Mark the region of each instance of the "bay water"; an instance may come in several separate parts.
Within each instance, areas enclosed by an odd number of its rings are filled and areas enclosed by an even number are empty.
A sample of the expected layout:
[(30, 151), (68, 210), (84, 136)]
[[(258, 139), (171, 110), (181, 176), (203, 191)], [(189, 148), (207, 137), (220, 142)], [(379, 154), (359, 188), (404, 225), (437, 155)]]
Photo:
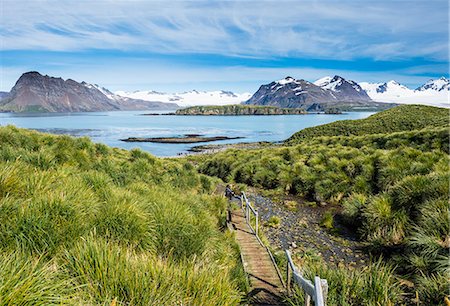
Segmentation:
[[(320, 114), (269, 116), (182, 116), (154, 115), (146, 116), (150, 111), (117, 111), (113, 112), (63, 113), (0, 113), (0, 125), (14, 125), (18, 127), (32, 129), (44, 132), (58, 134), (66, 134), (74, 136), (88, 136), (95, 142), (103, 143), (115, 147), (127, 149), (140, 148), (157, 156), (174, 156), (185, 153), (194, 146), (206, 144), (221, 144), (245, 142), (271, 141), (275, 142), (287, 139), (294, 133), (302, 129), (339, 120), (358, 119), (365, 118), (374, 113), (368, 112), (351, 112), (340, 114)], [(206, 136), (244, 137), (239, 139), (227, 140), (206, 143), (186, 144), (149, 143), (134, 143), (120, 141), (129, 137), (180, 137), (186, 134), (198, 134)], [(153, 113), (161, 114), (168, 111), (154, 111)]]

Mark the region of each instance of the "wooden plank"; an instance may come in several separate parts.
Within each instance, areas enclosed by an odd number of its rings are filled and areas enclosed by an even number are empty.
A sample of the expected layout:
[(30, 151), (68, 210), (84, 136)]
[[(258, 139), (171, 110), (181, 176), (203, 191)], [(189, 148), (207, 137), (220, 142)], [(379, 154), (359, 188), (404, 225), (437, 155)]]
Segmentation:
[[(235, 237), (241, 251), (241, 256), (250, 284), (250, 290), (252, 294), (250, 298), (250, 305), (277, 305), (280, 301), (279, 295), (281, 294), (284, 288), (276, 269), (267, 250), (258, 240), (246, 222), (247, 216), (237, 210), (232, 211), (231, 221), (235, 230)], [(246, 209), (251, 210), (248, 206)]]
[[(249, 305), (277, 305), (280, 300), (278, 296), (283, 290), (284, 283), (281, 279), (281, 275), (268, 248), (265, 247), (258, 236), (259, 219), (258, 213), (248, 200), (244, 192), (240, 198), (242, 209), (232, 211), (230, 221), (236, 231), (236, 239), (240, 247), (242, 261), (250, 283), (251, 292), (255, 292), (257, 296), (252, 296), (254, 303)], [(328, 286), (327, 281), (316, 276), (313, 282), (303, 277), (302, 272), (298, 270), (293, 261), (290, 252), (286, 249), (287, 263), (287, 289), (289, 294), (291, 283), (291, 270), (293, 281), (305, 291), (305, 304), (309, 306), (312, 298), (317, 306), (325, 306), (328, 290)], [(251, 224), (255, 218), (254, 226)], [(253, 213), (254, 217), (250, 215)]]

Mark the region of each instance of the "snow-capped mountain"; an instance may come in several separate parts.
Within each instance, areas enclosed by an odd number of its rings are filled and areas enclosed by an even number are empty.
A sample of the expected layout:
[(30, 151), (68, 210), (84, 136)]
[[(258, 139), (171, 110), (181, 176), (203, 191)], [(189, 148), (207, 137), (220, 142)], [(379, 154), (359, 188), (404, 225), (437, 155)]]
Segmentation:
[(412, 90), (403, 85), (402, 85), (392, 79), (391, 81), (384, 83), (373, 83), (361, 82), (360, 85), (367, 93), (373, 100), (387, 99), (390, 100), (395, 99), (399, 97), (411, 96), (414, 92), (414, 90)]
[(389, 108), (392, 104), (374, 102), (356, 82), (344, 79), (339, 76), (326, 77), (312, 83), (303, 79), (296, 79), (289, 77), (263, 85), (258, 90), (251, 98), (243, 104), (256, 105), (275, 106), (287, 108), (302, 108), (308, 111), (324, 111), (332, 109), (351, 110), (373, 110)]
[(359, 84), (367, 93), (371, 99), (375, 101), (396, 103), (403, 104), (422, 104), (440, 106), (449, 107), (450, 80), (443, 77), (436, 80), (431, 80), (414, 90), (400, 84), (394, 80), (384, 83), (373, 83), (361, 82)]
[[(253, 95), (249, 93), (238, 94), (228, 91), (200, 91), (194, 90), (181, 93), (166, 93), (154, 91), (140, 91), (130, 92), (120, 91), (113, 93), (97, 85), (92, 85), (108, 97), (119, 96), (148, 101), (155, 101), (169, 103), (175, 103), (182, 107), (200, 105), (216, 105), (239, 104), (246, 100), (245, 104), (272, 105), (287, 107), (304, 107), (314, 109), (321, 109), (327, 105), (349, 103), (358, 102), (354, 107), (368, 107), (367, 103), (380, 102), (406, 104), (423, 104), (449, 107), (450, 80), (444, 77), (434, 80), (430, 80), (416, 89), (411, 89), (393, 80), (383, 83), (356, 82), (336, 75), (334, 77), (328, 76), (319, 79), (312, 83), (305, 80), (288, 77), (263, 86)], [(373, 104), (374, 108), (381, 106)]]
[(314, 82), (314, 84), (326, 90), (331, 91), (332, 95), (336, 97), (338, 100), (347, 101), (369, 101), (370, 98), (365, 91), (361, 88), (359, 84), (355, 82), (336, 75), (333, 77), (327, 76), (318, 80)]
[(188, 92), (178, 93), (165, 93), (154, 91), (138, 91), (132, 92), (118, 91), (114, 93), (120, 96), (149, 101), (168, 102), (175, 103), (182, 107), (201, 105), (219, 105), (238, 104), (249, 99), (251, 95), (250, 93), (245, 93), (239, 94), (228, 91), (201, 91), (193, 90)]
[(450, 89), (450, 80), (445, 78), (446, 77), (441, 77), (440, 79), (434, 80), (432, 79), (427, 82), (423, 85), (416, 89), (418, 91), (431, 91), (429, 90), (436, 91), (449, 91)]
[(88, 88), (93, 89), (99, 90), (102, 93), (110, 99), (115, 100), (113, 99), (117, 99), (117, 95), (113, 94), (112, 92), (105, 88), (100, 86), (97, 84), (90, 84), (83, 81), (81, 84)]

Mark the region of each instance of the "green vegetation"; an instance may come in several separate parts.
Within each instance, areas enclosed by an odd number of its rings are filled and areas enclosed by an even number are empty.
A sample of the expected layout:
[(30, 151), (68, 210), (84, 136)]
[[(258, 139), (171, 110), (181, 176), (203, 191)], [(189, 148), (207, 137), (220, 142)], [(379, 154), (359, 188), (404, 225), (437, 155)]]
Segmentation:
[(321, 222), (320, 220), (320, 225), (325, 228), (330, 229), (334, 228), (333, 227), (334, 218), (333, 215), (332, 211), (328, 210), (329, 211), (326, 211), (322, 217)]
[(10, 127), (1, 127), (0, 135), (0, 305), (181, 305), (234, 305), (239, 303), (245, 282), (239, 262), (239, 253), (232, 236), (219, 230), (224, 226), (226, 202), (223, 198), (209, 195), (216, 182), (206, 176), (198, 174), (191, 164), (181, 161), (160, 160), (139, 150), (125, 151), (93, 143), (86, 138), (59, 137)]
[(447, 127), (449, 122), (449, 110), (430, 106), (418, 105), (403, 105), (373, 115), (365, 119), (359, 120), (351, 120), (337, 121), (332, 123), (304, 129), (291, 136), (287, 141), (290, 144), (295, 144), (305, 139), (315, 138), (321, 136), (339, 136), (362, 135), (398, 132), (416, 130), (433, 127)]
[(303, 109), (291, 108), (282, 108), (271, 106), (242, 105), (224, 105), (222, 106), (195, 106), (177, 110), (175, 114), (178, 115), (290, 115), (307, 114)]
[(291, 211), (297, 211), (297, 202), (295, 201), (291, 201), (287, 200), (289, 201), (284, 201), (284, 204), (286, 208), (287, 209)]
[(267, 225), (274, 228), (279, 228), (281, 225), (281, 221), (280, 217), (276, 216), (271, 216), (267, 222)]
[[(450, 269), (448, 255), (450, 246), (448, 193), (449, 189), (449, 136), (447, 110), (423, 106), (401, 106), (358, 121), (339, 122), (301, 131), (291, 138), (290, 145), (301, 139), (298, 145), (256, 150), (229, 150), (198, 160), (200, 173), (216, 176), (230, 182), (244, 183), (252, 186), (300, 196), (307, 200), (321, 203), (331, 209), (336, 209), (367, 245), (373, 256), (382, 255), (385, 260), (397, 267), (395, 271), (403, 277), (412, 281), (420, 299), (434, 305), (442, 304), (447, 292), (441, 289), (450, 284), (446, 276)], [(323, 219), (322, 226), (331, 227), (333, 219), (330, 211)], [(370, 302), (348, 302), (348, 305), (373, 304), (380, 300), (378, 296)], [(339, 299), (339, 295), (346, 296), (345, 289), (331, 294), (331, 299)], [(335, 278), (341, 280), (340, 286), (344, 286), (344, 276)], [(362, 136), (344, 136), (363, 133), (371, 134)], [(372, 273), (376, 270), (370, 270), (363, 273)], [(320, 136), (313, 138), (313, 132)], [(381, 130), (385, 133), (374, 134)], [(322, 136), (336, 134), (340, 136)], [(403, 130), (407, 131), (390, 133)]]
[[(317, 275), (327, 279), (330, 287), (328, 305), (391, 305), (404, 303), (402, 296), (405, 291), (418, 294), (419, 301), (431, 305), (442, 305), (448, 289), (450, 235), (448, 195), (449, 187), (449, 140), (448, 111), (432, 107), (401, 106), (358, 121), (345, 121), (304, 130), (294, 135), (286, 146), (247, 150), (232, 149), (214, 155), (191, 157), (198, 169), (185, 160), (161, 160), (139, 150), (126, 151), (92, 143), (89, 139), (50, 135), (9, 127), (0, 127), (0, 305), (237, 305), (247, 284), (232, 235), (222, 231), (226, 216), (226, 200), (210, 194), (220, 178), (243, 190), (249, 185), (265, 189), (267, 194), (303, 196), (307, 205), (324, 210), (321, 226), (332, 229), (335, 215), (346, 222), (359, 236), (376, 260), (362, 270), (325, 264), (320, 256), (306, 252), (297, 259), (308, 278)], [(268, 226), (279, 227), (282, 219), (274, 215), (268, 222)], [(286, 210), (296, 211), (296, 201), (282, 202)], [(399, 278), (413, 282), (411, 290), (402, 286)], [(301, 291), (290, 302), (303, 301)]]
[[(314, 276), (319, 275), (327, 280), (329, 287), (327, 305), (353, 306), (360, 305), (376, 306), (381, 305), (395, 305), (400, 304), (402, 291), (400, 286), (394, 275), (394, 269), (390, 266), (385, 264), (380, 260), (372, 263), (363, 270), (349, 270), (343, 267), (330, 267), (318, 256), (313, 257), (307, 254), (298, 258), (303, 264), (305, 276), (310, 279), (314, 279)], [(287, 300), (288, 304), (293, 305), (304, 305), (304, 291), (294, 286), (295, 294)]]

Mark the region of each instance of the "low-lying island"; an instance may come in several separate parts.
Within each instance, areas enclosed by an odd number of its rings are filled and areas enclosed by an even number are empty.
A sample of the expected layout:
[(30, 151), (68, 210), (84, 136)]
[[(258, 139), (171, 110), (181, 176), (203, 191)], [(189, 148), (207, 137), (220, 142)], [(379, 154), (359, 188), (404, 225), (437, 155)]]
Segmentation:
[[(207, 116), (228, 116), (251, 115), (302, 115), (307, 113), (304, 109), (298, 108), (281, 108), (273, 106), (242, 105), (235, 104), (237, 105), (204, 106), (194, 106), (176, 110), (174, 113), (168, 113), (162, 115), (185, 115), (190, 116), (194, 115)], [(155, 115), (153, 114), (144, 114), (147, 115)]]
[(175, 144), (179, 143), (188, 144), (193, 143), (210, 142), (224, 140), (240, 139), (244, 137), (213, 136), (207, 136), (196, 134), (186, 134), (181, 137), (148, 137), (150, 138), (142, 137), (130, 137), (125, 139), (121, 139), (121, 141), (128, 142), (142, 142), (165, 143), (170, 143)]

